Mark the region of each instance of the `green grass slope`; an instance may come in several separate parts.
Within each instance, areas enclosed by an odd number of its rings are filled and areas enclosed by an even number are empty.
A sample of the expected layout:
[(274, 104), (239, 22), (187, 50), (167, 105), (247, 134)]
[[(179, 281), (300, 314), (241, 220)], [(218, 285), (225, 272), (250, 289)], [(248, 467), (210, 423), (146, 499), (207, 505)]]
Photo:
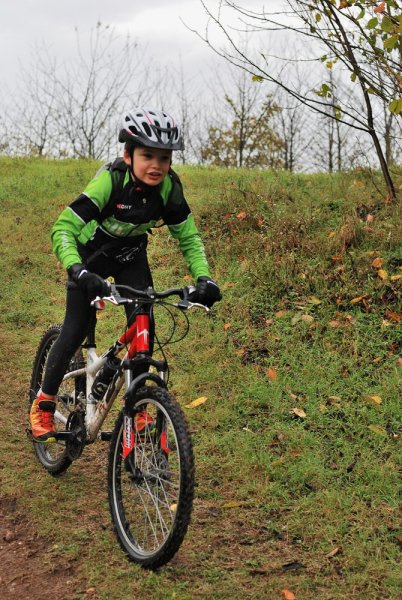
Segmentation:
[[(0, 221), (2, 378), (1, 383), (1, 472), (3, 501), (16, 501), (18, 513), (30, 516), (44, 542), (44, 563), (50, 572), (56, 563), (74, 574), (74, 590), (66, 591), (66, 598), (94, 597), (120, 599), (141, 597), (186, 599), (201, 598), (284, 598), (288, 589), (299, 599), (400, 599), (402, 584), (400, 557), (402, 541), (400, 504), (402, 411), (401, 396), (402, 358), (402, 235), (400, 207), (385, 203), (379, 191), (380, 183), (363, 172), (311, 176), (187, 167), (177, 168), (203, 236), (214, 275), (225, 296), (210, 317), (194, 311), (190, 314), (191, 332), (185, 340), (168, 348), (172, 388), (183, 407), (202, 395), (208, 399), (196, 408), (184, 408), (194, 437), (197, 472), (197, 488), (193, 521), (184, 545), (172, 563), (158, 573), (146, 573), (124, 560), (115, 542), (106, 507), (106, 445), (88, 448), (65, 476), (55, 481), (36, 463), (24, 434), (27, 391), (35, 348), (45, 327), (64, 318), (64, 276), (51, 253), (49, 231), (60, 210), (79, 194), (98, 166), (92, 162), (0, 159)], [(150, 257), (157, 289), (187, 283), (186, 268), (175, 243), (161, 228), (150, 239)], [(101, 316), (101, 334), (109, 341), (119, 330), (111, 310)], [(161, 332), (168, 326), (160, 315)], [(401, 190), (401, 172), (395, 179)]]

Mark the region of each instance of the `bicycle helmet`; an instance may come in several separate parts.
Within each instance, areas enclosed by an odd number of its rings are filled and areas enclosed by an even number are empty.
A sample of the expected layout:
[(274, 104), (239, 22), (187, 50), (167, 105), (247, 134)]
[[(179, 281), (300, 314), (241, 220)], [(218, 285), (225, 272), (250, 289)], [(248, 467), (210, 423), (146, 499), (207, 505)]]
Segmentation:
[(175, 122), (174, 118), (170, 115), (163, 111), (159, 110), (140, 108), (136, 108), (132, 111), (128, 112), (124, 115), (119, 133), (119, 142), (130, 142), (134, 145), (138, 145), (169, 150), (184, 150), (184, 145), (180, 127)]

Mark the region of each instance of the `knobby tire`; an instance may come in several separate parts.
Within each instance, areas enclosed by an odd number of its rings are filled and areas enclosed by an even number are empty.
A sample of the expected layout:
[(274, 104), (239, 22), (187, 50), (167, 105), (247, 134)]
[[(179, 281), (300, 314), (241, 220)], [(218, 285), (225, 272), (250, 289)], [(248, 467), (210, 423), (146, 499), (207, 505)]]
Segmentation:
[[(109, 454), (108, 477), (109, 504), (115, 531), (121, 547), (131, 560), (149, 569), (155, 569), (167, 563), (178, 550), (188, 529), (191, 516), (194, 491), (194, 461), (192, 445), (186, 420), (175, 398), (165, 389), (154, 386), (139, 389), (133, 401), (134, 414), (145, 408), (154, 418), (154, 427), (149, 434), (136, 434), (135, 447), (126, 459), (123, 458), (123, 411), (118, 416), (112, 436)], [(164, 446), (161, 442), (162, 438), (169, 441)]]
[[(61, 325), (52, 325), (44, 334), (39, 344), (33, 364), (32, 374), (29, 393), (29, 410), (41, 387), (46, 366), (46, 362), (51, 348), (59, 335), (61, 330)], [(50, 443), (48, 444), (33, 442), (33, 448), (37, 458), (42, 465), (51, 475), (56, 476), (60, 475), (66, 471), (72, 462), (68, 455), (64, 444), (60, 443)], [(71, 392), (71, 386), (75, 387), (77, 392), (77, 385), (81, 386), (85, 391), (85, 377), (74, 379), (62, 383), (59, 391), (59, 395), (65, 393), (67, 394)], [(82, 366), (84, 362), (81, 349), (76, 354), (73, 358), (69, 366), (69, 370), (74, 368), (79, 361)], [(56, 404), (56, 409), (64, 413), (65, 417), (69, 413), (64, 405), (59, 399)], [(61, 423), (56, 423), (56, 429), (65, 429), (65, 425)]]

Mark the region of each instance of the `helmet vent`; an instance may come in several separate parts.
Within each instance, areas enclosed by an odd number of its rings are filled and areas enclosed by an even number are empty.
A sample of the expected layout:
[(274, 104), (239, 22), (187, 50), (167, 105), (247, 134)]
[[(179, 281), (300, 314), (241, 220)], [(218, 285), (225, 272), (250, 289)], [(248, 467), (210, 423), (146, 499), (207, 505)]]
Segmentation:
[(149, 123), (143, 122), (142, 125), (148, 137), (152, 137), (152, 132), (148, 124)]

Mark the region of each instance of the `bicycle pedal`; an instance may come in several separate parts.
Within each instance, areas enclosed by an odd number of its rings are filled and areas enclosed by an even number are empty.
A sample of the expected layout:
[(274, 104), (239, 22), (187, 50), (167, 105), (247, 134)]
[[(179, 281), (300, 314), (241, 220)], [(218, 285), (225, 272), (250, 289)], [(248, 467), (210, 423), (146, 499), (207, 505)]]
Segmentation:
[(103, 441), (110, 441), (112, 437), (112, 432), (110, 431), (104, 431), (100, 432), (100, 440)]

